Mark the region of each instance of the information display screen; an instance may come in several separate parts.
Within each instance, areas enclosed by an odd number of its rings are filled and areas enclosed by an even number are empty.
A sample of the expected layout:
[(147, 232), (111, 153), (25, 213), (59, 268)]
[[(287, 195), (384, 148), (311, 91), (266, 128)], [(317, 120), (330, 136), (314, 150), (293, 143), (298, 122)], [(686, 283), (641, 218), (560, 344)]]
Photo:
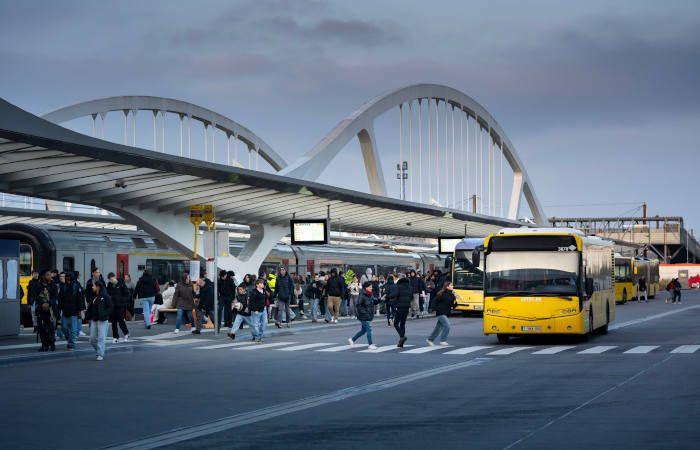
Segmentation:
[(439, 237), (438, 240), (438, 253), (443, 254), (452, 254), (457, 244), (462, 241), (463, 237)]
[(297, 245), (324, 245), (329, 243), (329, 232), (328, 221), (325, 219), (318, 219), (316, 220), (293, 220), (290, 222), (291, 230), (291, 243)]

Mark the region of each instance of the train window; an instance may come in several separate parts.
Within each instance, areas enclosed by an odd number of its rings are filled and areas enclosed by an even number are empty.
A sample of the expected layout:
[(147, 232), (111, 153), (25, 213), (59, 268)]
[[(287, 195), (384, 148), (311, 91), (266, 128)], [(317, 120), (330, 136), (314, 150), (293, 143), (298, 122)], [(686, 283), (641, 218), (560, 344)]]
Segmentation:
[[(17, 271), (18, 269), (16, 260), (7, 260), (7, 287), (6, 298), (9, 300), (17, 300), (18, 289), (17, 287), (18, 275)], [(0, 277), (3, 275), (0, 273)], [(1, 286), (0, 291), (1, 293)]]
[(20, 244), (20, 276), (30, 276), (31, 274), (33, 263), (33, 251), (31, 246), (27, 244)]
[(95, 272), (93, 271), (97, 268), (96, 264), (95, 259), (91, 259), (90, 264), (90, 273)]
[(62, 271), (65, 272), (73, 272), (75, 269), (75, 258), (73, 257), (63, 257), (62, 266)]
[(148, 259), (146, 262), (146, 269), (150, 271), (152, 276), (158, 280), (162, 284), (168, 281), (173, 280), (179, 281), (185, 271), (185, 264), (183, 261), (173, 260), (164, 260)]

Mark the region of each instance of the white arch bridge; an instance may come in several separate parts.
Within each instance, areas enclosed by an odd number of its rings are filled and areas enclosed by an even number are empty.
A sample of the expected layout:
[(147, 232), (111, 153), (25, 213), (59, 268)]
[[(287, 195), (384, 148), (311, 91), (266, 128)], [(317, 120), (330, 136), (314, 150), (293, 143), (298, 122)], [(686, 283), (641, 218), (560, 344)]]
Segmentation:
[[(345, 119), (307, 153), (290, 164), (255, 133), (231, 119), (201, 107), (177, 100), (153, 97), (113, 97), (81, 103), (56, 110), (39, 118), (4, 101), (0, 102), (0, 192), (41, 198), (53, 202), (70, 202), (95, 206), (119, 215), (185, 253), (191, 255), (194, 244), (187, 218), (189, 206), (200, 203), (213, 203), (220, 221), (250, 225), (252, 238), (238, 257), (228, 257), (219, 264), (238, 272), (255, 271), (274, 244), (287, 234), (290, 218), (314, 218), (330, 216), (333, 229), (353, 232), (432, 237), (440, 235), (485, 235), (500, 228), (521, 224), (517, 219), (523, 197), (536, 223), (546, 224), (546, 218), (527, 173), (510, 140), (492, 116), (471, 97), (447, 86), (424, 84), (402, 88), (371, 100)], [(357, 136), (370, 189), (366, 193), (315, 183), (330, 162)], [(400, 199), (388, 197), (375, 127), (378, 117), (398, 111), (398, 146), (398, 160), (407, 164), (400, 182)], [(143, 136), (137, 133), (137, 112), (152, 112), (152, 150), (138, 148)], [(124, 126), (120, 144), (104, 140), (108, 115), (118, 117)], [(92, 118), (92, 137), (57, 125), (83, 117)], [(166, 133), (166, 117), (175, 116), (175, 138)], [(203, 128), (203, 139), (193, 138), (192, 125)]]

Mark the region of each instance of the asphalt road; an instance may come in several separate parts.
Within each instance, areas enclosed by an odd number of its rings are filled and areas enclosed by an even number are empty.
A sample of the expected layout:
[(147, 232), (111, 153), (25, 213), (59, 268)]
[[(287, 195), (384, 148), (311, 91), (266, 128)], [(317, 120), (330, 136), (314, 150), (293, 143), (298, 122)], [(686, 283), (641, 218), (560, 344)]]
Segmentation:
[(395, 332), (380, 319), (374, 322), (374, 340), (383, 352), (340, 348), (359, 326), (351, 322), (340, 326), (298, 327), (291, 334), (272, 336), (265, 341), (271, 347), (251, 345), (244, 331), (233, 347), (227, 337), (182, 335), (113, 346), (101, 363), (88, 351), (71, 356), (28, 359), (0, 365), (3, 447), (10, 449), (178, 448), (321, 449), (428, 448), (527, 449), (558, 448), (653, 448), (696, 449), (700, 440), (700, 293), (687, 292), (682, 305), (668, 305), (657, 299), (648, 304), (618, 305), (616, 326), (606, 336), (596, 336), (589, 342), (557, 338), (517, 340), (506, 346), (497, 345), (495, 337), (482, 336), (480, 318), (453, 317), (449, 348), (427, 348), (424, 340), (434, 324), (434, 318), (408, 322), (408, 347), (402, 352), (388, 346), (396, 344)]

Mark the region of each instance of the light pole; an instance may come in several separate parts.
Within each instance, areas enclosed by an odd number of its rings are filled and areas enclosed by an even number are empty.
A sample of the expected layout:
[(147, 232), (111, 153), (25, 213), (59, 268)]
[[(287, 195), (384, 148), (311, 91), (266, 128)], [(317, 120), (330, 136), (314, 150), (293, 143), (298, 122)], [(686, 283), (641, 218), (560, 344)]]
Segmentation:
[(396, 177), (400, 183), (400, 188), (401, 200), (405, 200), (406, 196), (405, 188), (406, 186), (406, 181), (408, 178), (408, 161), (402, 161), (396, 165), (397, 172)]

